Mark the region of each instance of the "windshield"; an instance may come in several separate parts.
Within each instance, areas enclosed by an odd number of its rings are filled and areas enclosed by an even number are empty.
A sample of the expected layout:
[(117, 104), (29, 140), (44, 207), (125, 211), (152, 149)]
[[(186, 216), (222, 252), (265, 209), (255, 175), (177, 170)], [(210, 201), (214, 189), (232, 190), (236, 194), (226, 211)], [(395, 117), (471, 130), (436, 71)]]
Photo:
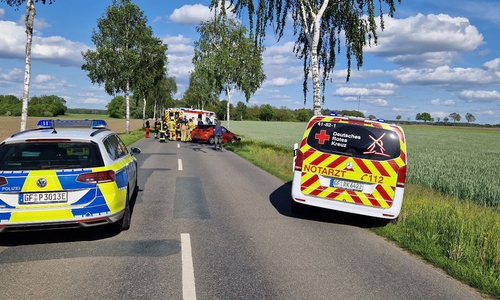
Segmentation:
[(75, 142), (33, 142), (27, 143), (4, 144), (0, 146), (0, 154), (1, 170), (34, 170), (53, 169), (84, 168), (99, 167), (104, 165), (97, 145), (93, 143)]
[(374, 160), (387, 160), (399, 157), (401, 153), (399, 136), (396, 132), (380, 128), (351, 124), (346, 124), (331, 122), (317, 122), (312, 127), (307, 139), (307, 143), (316, 150), (327, 153), (332, 153)]

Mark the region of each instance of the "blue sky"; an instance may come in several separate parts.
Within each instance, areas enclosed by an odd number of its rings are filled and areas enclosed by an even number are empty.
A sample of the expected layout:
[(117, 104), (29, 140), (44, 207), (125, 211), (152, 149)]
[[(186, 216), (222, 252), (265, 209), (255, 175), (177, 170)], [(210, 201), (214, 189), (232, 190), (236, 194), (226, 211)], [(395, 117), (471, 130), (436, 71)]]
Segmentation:
[[(404, 120), (414, 120), (416, 113), (428, 112), (433, 117), (442, 119), (452, 113), (459, 113), (465, 122), (465, 113), (473, 113), (477, 124), (500, 124), (500, 41), (497, 34), (500, 30), (499, 1), (452, 1), (404, 0), (396, 7), (395, 19), (385, 18), (386, 29), (379, 32), (379, 45), (366, 48), (363, 68), (352, 72), (350, 81), (346, 83), (345, 48), (338, 57), (336, 66), (331, 76), (332, 80), (326, 87), (324, 108), (335, 109), (361, 110), (365, 115), (374, 115), (379, 118), (394, 119), (400, 114)], [(70, 108), (104, 108), (111, 99), (99, 85), (92, 85), (81, 66), (83, 62), (80, 53), (94, 46), (91, 40), (92, 31), (112, 0), (97, 0), (75, 1), (56, 0), (52, 5), (37, 5), (35, 24), (35, 37), (33, 42), (30, 96), (52, 94), (63, 97)], [(208, 7), (210, 1), (170, 1), (136, 0), (136, 4), (143, 10), (155, 35), (168, 44), (168, 75), (176, 77), (179, 93), (174, 97), (181, 98), (188, 82), (194, 43), (199, 37), (194, 27), (211, 16)], [(275, 107), (312, 108), (312, 95), (308, 95), (305, 106), (302, 91), (302, 63), (292, 52), (294, 39), (292, 28), (288, 27), (286, 35), (278, 42), (272, 34), (267, 35), (264, 56), (264, 68), (267, 78), (260, 89), (254, 94), (247, 105), (270, 104)], [(0, 94), (11, 94), (21, 97), (24, 77), (24, 49), (26, 38), (23, 20), (25, 6), (16, 10), (2, 2), (0, 6)], [(234, 104), (245, 100), (243, 95), (236, 93), (233, 98)]]

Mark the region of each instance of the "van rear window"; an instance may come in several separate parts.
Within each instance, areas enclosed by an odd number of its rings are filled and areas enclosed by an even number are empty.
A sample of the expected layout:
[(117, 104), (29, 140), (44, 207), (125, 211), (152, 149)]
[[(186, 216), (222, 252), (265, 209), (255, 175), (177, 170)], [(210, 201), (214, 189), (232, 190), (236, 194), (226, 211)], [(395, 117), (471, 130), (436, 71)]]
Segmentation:
[(317, 122), (312, 127), (307, 139), (307, 144), (318, 151), (326, 153), (330, 153), (381, 161), (393, 159), (399, 157), (401, 153), (399, 136), (395, 131), (367, 126), (329, 122)]

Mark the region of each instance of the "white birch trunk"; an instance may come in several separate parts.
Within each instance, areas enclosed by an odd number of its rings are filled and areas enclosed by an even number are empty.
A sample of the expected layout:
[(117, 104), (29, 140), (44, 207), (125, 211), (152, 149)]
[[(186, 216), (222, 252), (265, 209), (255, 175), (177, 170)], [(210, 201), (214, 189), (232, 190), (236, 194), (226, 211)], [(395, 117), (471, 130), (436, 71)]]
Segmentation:
[(130, 132), (130, 97), (129, 93), (130, 89), (130, 79), (127, 79), (125, 95), (126, 105), (126, 134), (129, 134)]
[(27, 119), (28, 113), (28, 105), (29, 91), (30, 81), (31, 59), (31, 49), (33, 32), (34, 24), (34, 20), (36, 12), (33, 0), (28, 0), (26, 3), (26, 9), (25, 20), (26, 28), (27, 40), (25, 48), (25, 72), (23, 92), (22, 105), (22, 109), (20, 131), (26, 130)]
[(226, 83), (226, 93), (228, 97), (227, 107), (226, 118), (226, 127), (229, 131), (230, 115), (230, 106), (232, 99), (232, 95), (234, 90), (231, 88), (230, 84)]
[(146, 99), (147, 98), (143, 97), (143, 128), (145, 128), (145, 119), (146, 103)]
[(307, 1), (299, 0), (301, 7), (301, 17), (302, 23), (309, 46), (311, 50), (311, 69), (313, 85), (313, 111), (315, 116), (321, 115), (321, 96), (320, 75), (318, 59), (318, 46), (320, 34), (320, 21), (329, 3), (329, 0), (324, 0), (317, 12), (313, 11), (313, 6), (308, 5)]

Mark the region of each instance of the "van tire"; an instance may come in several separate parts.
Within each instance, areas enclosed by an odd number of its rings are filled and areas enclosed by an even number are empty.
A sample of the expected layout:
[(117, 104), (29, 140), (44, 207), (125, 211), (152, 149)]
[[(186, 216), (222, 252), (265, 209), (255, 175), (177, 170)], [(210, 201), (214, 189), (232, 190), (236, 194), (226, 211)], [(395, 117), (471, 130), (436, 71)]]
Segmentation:
[(292, 199), (291, 200), (291, 209), (292, 213), (297, 214), (304, 214), (305, 212), (305, 205), (297, 202)]

